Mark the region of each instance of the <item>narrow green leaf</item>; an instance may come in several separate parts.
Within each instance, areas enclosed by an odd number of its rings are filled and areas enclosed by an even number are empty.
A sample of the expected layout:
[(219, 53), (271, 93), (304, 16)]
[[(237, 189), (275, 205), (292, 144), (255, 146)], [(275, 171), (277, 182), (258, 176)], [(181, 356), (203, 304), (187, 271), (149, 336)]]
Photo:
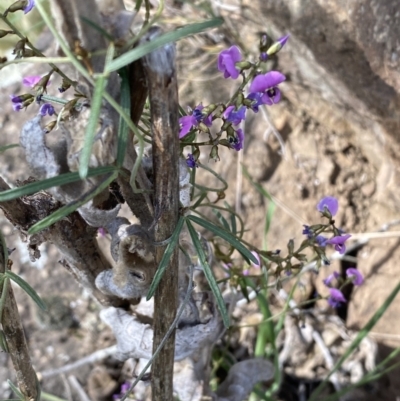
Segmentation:
[(113, 41), (114, 39), (112, 35), (111, 35), (105, 30), (100, 26), (95, 23), (91, 20), (83, 16), (79, 16), (80, 20), (84, 22), (86, 24), (90, 26), (97, 31), (103, 36), (109, 40), (109, 41)]
[[(70, 172), (54, 177), (35, 182), (16, 188), (0, 192), (0, 202), (4, 202), (32, 194), (53, 187), (60, 186), (82, 180), (81, 179), (78, 172), (73, 172), (75, 173)], [(117, 167), (113, 166), (103, 166), (89, 169), (87, 177), (92, 177), (109, 173), (116, 171)]]
[(20, 398), (18, 399), (24, 401), (25, 399), (25, 398), (20, 391), (18, 387), (16, 387), (8, 378), (7, 382), (10, 387), (15, 394)]
[(80, 199), (76, 201), (64, 206), (34, 225), (28, 230), (28, 234), (32, 235), (46, 228), (60, 220), (80, 207), (86, 203), (94, 197), (101, 192), (117, 177), (118, 173), (114, 172), (111, 176), (107, 178), (104, 182), (94, 189), (86, 194)]
[(248, 263), (251, 261), (256, 264), (258, 264), (258, 260), (256, 258), (238, 239), (228, 232), (210, 222), (195, 216), (189, 216), (188, 219), (214, 233), (215, 235), (219, 236), (226, 241), (231, 244), (234, 248), (238, 250)]
[(221, 223), (225, 229), (226, 231), (231, 232), (230, 227), (227, 221), (224, 217), (218, 210), (214, 209), (213, 208), (213, 212), (217, 217), (218, 219)]
[(231, 214), (231, 230), (233, 235), (236, 235), (237, 233), (236, 216), (233, 214)]
[(47, 311), (47, 307), (46, 305), (42, 300), (34, 289), (24, 280), (13, 272), (9, 270), (6, 270), (5, 275), (7, 277), (17, 283), (32, 299), (43, 311)]
[(107, 82), (107, 78), (101, 74), (96, 81), (95, 87), (90, 109), (91, 110), (85, 133), (84, 146), (81, 152), (80, 159), (79, 170), (79, 174), (82, 179), (86, 178), (88, 174), (89, 164), (92, 151), (92, 147), (98, 124), (99, 117), (102, 104), (102, 98)]
[(135, 8), (134, 8), (137, 13), (139, 11), (142, 4), (142, 0), (136, 0)]
[(165, 250), (162, 258), (156, 272), (146, 297), (147, 300), (151, 299), (166, 269), (171, 256), (175, 248), (179, 242), (179, 238), (185, 218), (181, 216), (178, 221), (177, 225)]
[(4, 352), (9, 353), (8, 345), (3, 330), (0, 330), (0, 347)]
[(183, 38), (220, 25), (224, 22), (221, 18), (214, 18), (214, 19), (200, 23), (191, 24), (172, 32), (167, 33), (155, 39), (148, 43), (144, 44), (129, 51), (118, 57), (111, 62), (106, 70), (109, 72), (118, 70), (139, 59), (156, 49), (166, 44), (178, 41)]
[[(117, 165), (122, 166), (124, 160), (127, 144), (129, 129), (127, 124), (124, 119), (120, 115), (118, 135), (117, 156)], [(121, 107), (127, 115), (130, 115), (130, 89), (128, 77), (126, 68), (124, 68), (120, 71), (121, 81)]]
[(216, 299), (219, 310), (220, 310), (225, 327), (228, 328), (230, 324), (228, 313), (226, 309), (225, 303), (218, 285), (211, 268), (207, 262), (207, 258), (204, 251), (201, 243), (195, 230), (193, 226), (187, 218), (186, 223), (194, 246), (199, 257), (199, 260), (203, 269), (205, 275), (212, 291)]
[(1, 146), (0, 149), (0, 153), (1, 153), (9, 149), (19, 147), (19, 144), (8, 144), (10, 145)]

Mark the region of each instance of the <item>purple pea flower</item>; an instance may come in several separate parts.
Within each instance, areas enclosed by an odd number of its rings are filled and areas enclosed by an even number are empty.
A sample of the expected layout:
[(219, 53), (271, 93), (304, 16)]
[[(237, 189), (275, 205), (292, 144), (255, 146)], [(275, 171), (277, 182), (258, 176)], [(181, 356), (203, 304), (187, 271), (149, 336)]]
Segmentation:
[(347, 277), (352, 279), (355, 286), (359, 286), (363, 284), (364, 280), (363, 276), (362, 275), (357, 268), (348, 268), (346, 271), (346, 273)]
[(11, 102), (14, 103), (22, 103), (24, 100), (21, 96), (17, 95), (10, 95)]
[(237, 151), (239, 151), (242, 149), (243, 149), (244, 138), (244, 134), (242, 129), (237, 129), (239, 130), (235, 131), (236, 135), (236, 137), (229, 137), (230, 146)]
[(349, 234), (346, 235), (342, 236), (336, 236), (330, 239), (328, 239), (326, 243), (329, 244), (334, 245), (335, 250), (339, 252), (340, 254), (344, 254), (346, 250), (345, 241), (352, 236)]
[(322, 213), (326, 212), (326, 209), (332, 215), (330, 216), (335, 216), (338, 210), (338, 201), (335, 197), (327, 196), (320, 200), (320, 201), (317, 206), (317, 210), (321, 212)]
[(262, 97), (261, 99), (263, 104), (271, 105), (275, 104), (279, 102), (281, 97), (281, 93), (278, 87), (276, 86), (286, 80), (286, 76), (277, 71), (270, 71), (270, 72), (256, 76), (252, 82), (249, 89), (250, 93), (262, 93)]
[(19, 111), (23, 108), (23, 104), (21, 103), (14, 103), (12, 104), (13, 110), (18, 112)]
[(211, 115), (204, 117), (201, 111), (204, 107), (200, 103), (192, 112), (192, 114), (179, 118), (179, 122), (180, 128), (179, 137), (180, 139), (187, 135), (192, 128), (198, 126), (202, 121), (209, 128), (212, 124), (212, 117)]
[(32, 10), (32, 9), (35, 5), (35, 1), (33, 0), (28, 0), (27, 5), (23, 8), (24, 12), (24, 14), (26, 14)]
[(339, 289), (334, 288), (330, 288), (329, 290), (330, 294), (328, 298), (327, 299), (329, 305), (334, 308), (338, 307), (342, 304), (340, 303), (346, 303), (347, 301), (342, 293)]
[(40, 81), (42, 77), (37, 75), (32, 75), (34, 76), (26, 76), (22, 81), (23, 85), (29, 87), (33, 87)]
[(237, 46), (231, 46), (228, 50), (224, 50), (219, 54), (218, 59), (218, 70), (224, 73), (224, 79), (231, 77), (233, 79), (237, 79), (239, 75), (240, 71), (234, 64), (242, 60), (242, 56), (240, 51)]
[(47, 103), (45, 103), (40, 107), (39, 112), (41, 116), (45, 116), (47, 115), (52, 116), (55, 112), (54, 108), (51, 104)]
[(247, 97), (246, 99), (248, 99), (252, 100), (252, 103), (250, 107), (253, 111), (253, 112), (257, 113), (259, 110), (259, 106), (261, 106), (263, 104), (262, 99), (263, 95), (264, 94), (255, 92), (256, 93), (250, 93)]
[(193, 154), (190, 154), (189, 152), (187, 159), (186, 158), (186, 163), (189, 168), (196, 168), (198, 166), (195, 159), (194, 158)]
[(326, 246), (328, 242), (328, 238), (325, 237), (321, 235), (318, 235), (315, 239), (315, 240), (320, 247), (326, 247)]
[(247, 110), (245, 106), (241, 106), (238, 110), (233, 105), (228, 107), (227, 108), (223, 114), (227, 121), (231, 122), (235, 125), (239, 125), (241, 121), (245, 119), (246, 110)]
[(331, 284), (334, 279), (336, 280), (340, 277), (340, 273), (335, 271), (333, 273), (329, 275), (326, 279), (322, 280), (323, 284), (327, 286), (327, 287), (331, 287), (332, 284)]

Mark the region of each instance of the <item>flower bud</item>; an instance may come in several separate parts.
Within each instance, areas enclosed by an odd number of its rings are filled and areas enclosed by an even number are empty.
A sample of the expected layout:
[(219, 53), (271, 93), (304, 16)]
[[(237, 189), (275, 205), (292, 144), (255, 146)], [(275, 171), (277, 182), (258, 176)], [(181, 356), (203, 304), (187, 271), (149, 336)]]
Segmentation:
[(290, 35), (285, 35), (285, 36), (281, 38), (270, 47), (268, 49), (266, 52), (267, 55), (270, 56), (279, 52), (285, 44), (287, 41)]
[(53, 130), (57, 122), (57, 120), (54, 120), (50, 122), (46, 125), (45, 125), (44, 129), (44, 133), (46, 133), (46, 134)]
[(248, 69), (252, 67), (252, 63), (251, 63), (248, 61), (241, 61), (243, 62), (239, 62), (235, 64), (235, 67), (239, 68), (240, 70), (244, 70)]
[(220, 159), (218, 153), (218, 146), (216, 145), (214, 145), (211, 150), (209, 157), (210, 158), (214, 160), (215, 161), (219, 161)]

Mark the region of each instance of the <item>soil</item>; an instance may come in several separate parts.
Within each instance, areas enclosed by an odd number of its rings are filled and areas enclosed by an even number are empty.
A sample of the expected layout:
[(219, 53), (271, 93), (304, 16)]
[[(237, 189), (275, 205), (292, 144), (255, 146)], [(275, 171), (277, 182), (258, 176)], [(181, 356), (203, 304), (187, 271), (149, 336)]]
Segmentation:
[[(244, 127), (246, 135), (244, 152), (238, 153), (225, 149), (220, 152), (220, 162), (210, 161), (207, 152), (202, 153), (200, 161), (213, 167), (229, 184), (224, 201), (237, 208), (246, 225), (245, 239), (257, 247), (285, 250), (288, 240), (292, 239), (298, 244), (302, 239), (303, 224), (316, 224), (321, 221), (315, 205), (325, 195), (337, 196), (340, 207), (336, 221), (338, 226), (353, 235), (349, 245), (355, 247), (346, 259), (336, 259), (318, 274), (308, 274), (305, 285), (309, 290), (298, 296), (301, 301), (313, 291), (327, 295), (321, 280), (334, 270), (343, 271), (350, 266), (358, 268), (365, 278), (363, 286), (349, 291), (347, 308), (338, 312), (348, 328), (359, 331), (383, 303), (398, 281), (398, 262), (400, 255), (398, 232), (400, 213), (398, 200), (399, 162), (391, 159), (389, 152), (379, 155), (385, 168), (379, 168), (360, 144), (360, 138), (350, 131), (332, 129), (312, 113), (298, 107), (284, 91), (292, 91), (289, 81), (283, 88), (283, 98), (280, 103), (248, 118)], [(109, 328), (98, 317), (100, 307), (88, 297), (58, 262), (61, 257), (51, 243), (40, 246), (41, 258), (35, 262), (30, 261), (25, 242), (2, 215), (0, 225), (9, 248), (15, 248), (11, 255), (13, 271), (27, 281), (55, 311), (54, 315), (43, 320), (36, 306), (18, 286), (13, 286), (35, 369), (40, 372), (60, 367), (114, 344), (114, 338)], [(222, 79), (215, 67), (216, 54), (233, 39), (229, 34), (212, 33), (182, 42), (179, 46), (180, 80), (180, 102), (183, 107), (227, 100), (235, 88), (235, 83)], [(32, 68), (14, 65), (12, 77), (6, 70), (0, 71), (1, 103), (0, 125), (1, 129), (0, 146), (18, 142), (18, 134), (24, 122), (36, 113), (32, 110), (17, 113), (12, 110), (9, 94), (22, 93), (21, 77), (33, 73)], [(400, 345), (400, 306), (398, 296), (370, 333), (379, 345), (379, 357), (383, 358)], [(108, 399), (127, 378), (129, 368), (110, 358), (105, 362), (86, 365), (72, 372), (86, 389), (95, 382), (94, 373), (100, 370), (109, 382)], [(11, 184), (30, 177), (21, 148), (14, 148), (0, 154), (0, 174)], [(55, 376), (43, 382), (43, 391), (68, 399), (76, 399), (65, 376)], [(389, 373), (380, 383), (380, 400), (393, 400), (400, 396), (399, 369)], [(7, 399), (11, 395), (6, 384), (7, 379), (15, 381), (14, 373), (8, 355), (0, 352), (0, 399)], [(251, 178), (266, 190), (274, 202), (275, 208), (269, 222), (269, 231), (265, 233), (265, 221), (271, 202), (260, 194), (241, 172), (242, 163)], [(200, 179), (212, 186), (210, 176), (200, 170)], [(385, 237), (363, 235), (376, 232), (394, 233)], [(319, 301), (317, 307), (326, 310), (326, 301)], [(362, 399), (376, 400), (376, 393)], [(36, 73), (45, 67), (38, 67)]]

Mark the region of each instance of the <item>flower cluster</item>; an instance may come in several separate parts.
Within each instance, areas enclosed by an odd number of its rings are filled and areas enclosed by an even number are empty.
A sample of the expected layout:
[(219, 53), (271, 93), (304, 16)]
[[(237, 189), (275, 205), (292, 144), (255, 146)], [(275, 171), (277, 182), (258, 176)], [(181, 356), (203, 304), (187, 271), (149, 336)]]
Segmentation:
[(343, 282), (343, 280), (339, 272), (335, 271), (323, 280), (324, 285), (328, 287), (330, 294), (327, 299), (329, 305), (334, 308), (339, 307), (342, 303), (346, 303), (347, 301), (343, 294), (341, 290), (333, 287), (332, 283), (335, 281), (339, 284), (344, 285), (351, 282), (353, 285), (358, 286), (362, 285), (364, 281), (362, 274), (355, 268), (348, 268), (346, 271), (346, 275), (347, 279)]
[[(201, 144), (212, 145), (210, 157), (218, 160), (218, 145), (222, 145), (238, 151), (243, 149), (245, 135), (241, 128), (236, 128), (246, 117), (248, 108), (257, 114), (261, 105), (271, 106), (279, 102), (281, 98), (281, 93), (278, 87), (286, 78), (283, 74), (277, 71), (262, 73), (259, 69), (262, 63), (275, 54), (284, 46), (289, 36), (287, 35), (271, 45), (262, 40), (260, 46), (260, 60), (256, 63), (245, 61), (239, 48), (234, 46), (220, 52), (217, 64), (218, 70), (223, 73), (225, 79), (230, 78), (236, 80), (241, 74), (244, 80), (233, 99), (227, 104), (212, 104), (206, 107), (200, 104), (179, 120), (180, 127), (179, 138), (183, 139), (190, 133), (194, 131), (200, 131), (209, 135), (209, 142)], [(215, 139), (211, 135), (210, 130), (215, 119), (222, 119), (222, 124)], [(196, 163), (199, 152), (188, 159), (187, 163), (190, 168), (196, 167)], [(244, 90), (249, 82), (249, 94), (245, 97)], [(219, 139), (224, 131), (227, 135), (226, 139)], [(195, 143), (191, 143), (197, 150), (199, 146)], [(251, 70), (246, 76), (245, 70)], [(189, 136), (189, 141), (193, 138)], [(187, 139), (184, 141), (189, 143)]]
[(322, 216), (327, 217), (332, 228), (334, 235), (331, 239), (320, 234), (325, 230), (326, 225), (320, 225), (312, 226), (304, 225), (303, 234), (306, 235), (309, 240), (314, 242), (318, 247), (324, 248), (328, 245), (333, 245), (335, 250), (344, 255), (346, 251), (346, 241), (352, 236), (349, 234), (344, 234), (342, 230), (337, 229), (334, 225), (332, 217), (336, 215), (339, 207), (337, 198), (327, 196), (320, 200), (317, 206), (317, 210), (322, 213)]

